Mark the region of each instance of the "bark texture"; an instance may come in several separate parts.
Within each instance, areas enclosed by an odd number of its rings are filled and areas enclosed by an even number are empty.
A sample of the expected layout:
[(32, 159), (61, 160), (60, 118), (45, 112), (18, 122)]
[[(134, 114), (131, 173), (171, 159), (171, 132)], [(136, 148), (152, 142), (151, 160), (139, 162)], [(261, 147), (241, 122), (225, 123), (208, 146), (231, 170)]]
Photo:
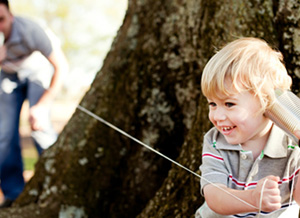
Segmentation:
[[(223, 45), (241, 36), (251, 36), (263, 38), (283, 52), (288, 69), (294, 80), (294, 90), (298, 93), (300, 70), (300, 30), (299, 25), (300, 11), (299, 2), (295, 0), (282, 0), (278, 1), (266, 0), (233, 1), (229, 0), (169, 0), (161, 1), (139, 0), (129, 0), (128, 9), (122, 25), (105, 60), (103, 67), (98, 73), (91, 87), (80, 104), (84, 107), (120, 128), (126, 132), (194, 171), (200, 174), (198, 168), (201, 162), (202, 136), (211, 126), (207, 117), (208, 107), (205, 99), (201, 94), (200, 86), (201, 72), (209, 58)], [(196, 210), (202, 203), (203, 199), (200, 194), (199, 178), (173, 164), (82, 112), (77, 110), (60, 135), (58, 141), (43, 154), (36, 166), (35, 176), (30, 180), (25, 189), (12, 208), (0, 211), (0, 217), (151, 217), (193, 217)]]

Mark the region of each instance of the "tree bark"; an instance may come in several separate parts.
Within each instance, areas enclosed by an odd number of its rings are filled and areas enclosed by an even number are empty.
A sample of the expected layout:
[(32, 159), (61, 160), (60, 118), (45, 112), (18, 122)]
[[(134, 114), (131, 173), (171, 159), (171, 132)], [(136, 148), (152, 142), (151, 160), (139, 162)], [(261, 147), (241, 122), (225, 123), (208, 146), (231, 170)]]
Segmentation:
[[(91, 87), (79, 104), (121, 129), (199, 174), (198, 168), (201, 162), (202, 136), (211, 126), (207, 116), (208, 110), (206, 99), (201, 95), (200, 84), (201, 72), (209, 58), (222, 46), (238, 37), (246, 36), (261, 37), (284, 53), (286, 65), (294, 81), (294, 91), (299, 92), (299, 18), (299, 3), (291, 0), (272, 1), (268, 0), (233, 1), (225, 0), (180, 0), (153, 1), (147, 0), (129, 0), (128, 9), (122, 25), (105, 60), (102, 68), (97, 74)], [(35, 175), (28, 183), (23, 192), (11, 208), (0, 211), (0, 216), (33, 217), (191, 217), (204, 200), (200, 194), (199, 178), (166, 160), (79, 110), (77, 110), (61, 133), (57, 142), (42, 155), (35, 168)]]

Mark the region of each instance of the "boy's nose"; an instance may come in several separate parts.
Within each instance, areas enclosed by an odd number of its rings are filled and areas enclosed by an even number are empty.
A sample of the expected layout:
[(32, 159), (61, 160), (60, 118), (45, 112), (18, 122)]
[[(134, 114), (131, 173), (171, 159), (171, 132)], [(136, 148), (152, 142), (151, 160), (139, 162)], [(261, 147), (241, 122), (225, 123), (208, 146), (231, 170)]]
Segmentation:
[(214, 120), (218, 121), (225, 120), (226, 119), (226, 115), (224, 110), (220, 108), (219, 108), (215, 110), (214, 113)]

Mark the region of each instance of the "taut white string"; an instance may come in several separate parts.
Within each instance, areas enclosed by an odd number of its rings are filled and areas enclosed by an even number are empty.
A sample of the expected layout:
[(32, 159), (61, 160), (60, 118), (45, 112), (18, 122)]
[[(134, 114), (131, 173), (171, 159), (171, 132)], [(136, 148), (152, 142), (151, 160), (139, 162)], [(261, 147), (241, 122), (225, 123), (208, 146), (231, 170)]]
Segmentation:
[(106, 125), (118, 132), (131, 139), (141, 145), (152, 151), (157, 154), (173, 163), (178, 166), (184, 169), (190, 173), (191, 173), (199, 178), (204, 180), (215, 187), (219, 189), (238, 200), (243, 203), (255, 209), (261, 209), (252, 205), (236, 196), (228, 191), (217, 185), (213, 183), (212, 183), (203, 177), (184, 166), (168, 157), (165, 155), (154, 149), (148, 145), (135, 138), (119, 128), (110, 123), (102, 118), (83, 107), (79, 105), (78, 104), (77, 108), (92, 117)]
[(266, 183), (268, 180), (269, 179), (265, 179), (263, 183), (263, 185), (261, 189), (261, 193), (259, 205), (259, 211), (258, 218), (260, 217), (262, 205), (263, 196), (264, 190)]
[(296, 171), (292, 179), (291, 191), (290, 195), (289, 204), (290, 207), (292, 204), (293, 196), (294, 186), (294, 182), (296, 175)]

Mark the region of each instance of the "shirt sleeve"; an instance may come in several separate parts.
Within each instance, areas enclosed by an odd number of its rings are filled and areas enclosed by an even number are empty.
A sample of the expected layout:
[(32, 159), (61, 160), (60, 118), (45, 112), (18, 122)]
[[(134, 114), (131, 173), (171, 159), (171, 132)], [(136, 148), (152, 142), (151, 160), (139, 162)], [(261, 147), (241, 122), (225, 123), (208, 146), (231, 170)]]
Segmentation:
[(224, 159), (218, 149), (215, 148), (215, 143), (210, 136), (210, 134), (206, 134), (204, 138), (202, 157), (202, 163), (200, 167), (201, 173), (201, 192), (203, 195), (203, 189), (207, 184), (216, 183), (223, 184), (227, 186), (229, 173), (225, 165)]
[(27, 35), (27, 44), (33, 52), (34, 51), (38, 51), (42, 53), (45, 57), (49, 57), (49, 56), (53, 50), (50, 39), (43, 28), (39, 25), (35, 23), (31, 26), (30, 30), (30, 34)]

